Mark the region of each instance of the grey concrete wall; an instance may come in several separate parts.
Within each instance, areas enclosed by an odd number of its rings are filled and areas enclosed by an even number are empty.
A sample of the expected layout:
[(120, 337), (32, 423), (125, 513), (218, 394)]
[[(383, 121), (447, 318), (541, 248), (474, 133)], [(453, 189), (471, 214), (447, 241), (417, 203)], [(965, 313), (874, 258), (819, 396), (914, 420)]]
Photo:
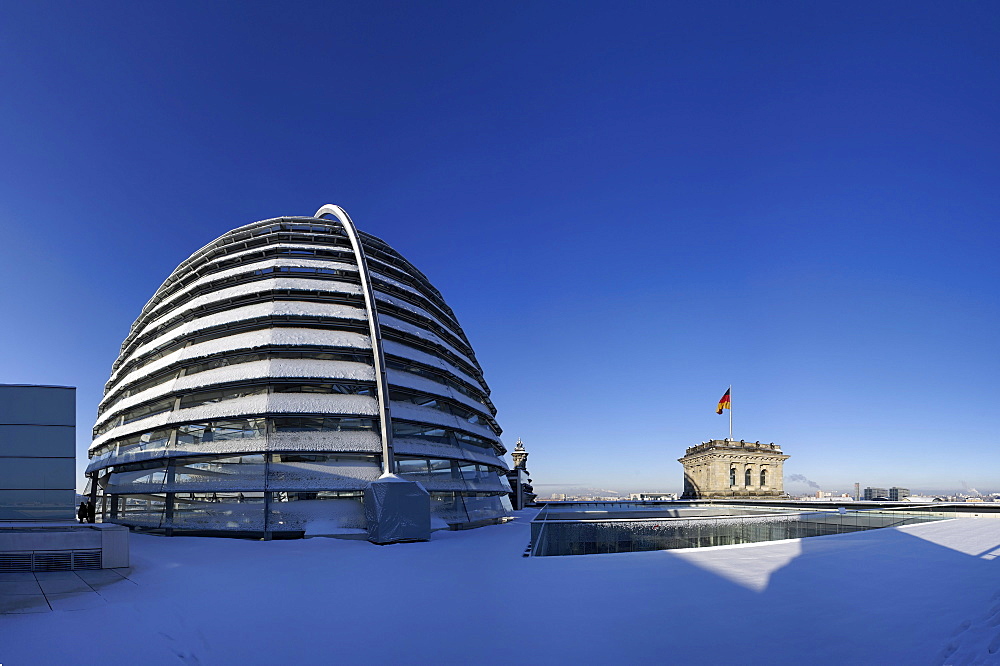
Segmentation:
[(75, 427), (75, 387), (64, 387), (25, 385), (10, 385), (0, 384), (0, 424), (57, 425)]
[(57, 457), (3, 457), (0, 466), (0, 489), (10, 489), (25, 490), (29, 489), (50, 490), (67, 489), (67, 481), (72, 488), (75, 472), (75, 458)]
[(102, 550), (102, 568), (129, 567), (129, 530), (124, 526), (109, 524), (84, 525), (68, 529), (64, 527), (25, 527), (23, 522), (14, 522), (0, 523), (0, 553), (7, 552), (19, 553), (45, 551)]
[(0, 456), (48, 457), (63, 458), (71, 455), (75, 458), (75, 428), (70, 426), (0, 425)]
[(75, 388), (27, 385), (0, 385), (0, 520), (73, 520), (75, 515)]

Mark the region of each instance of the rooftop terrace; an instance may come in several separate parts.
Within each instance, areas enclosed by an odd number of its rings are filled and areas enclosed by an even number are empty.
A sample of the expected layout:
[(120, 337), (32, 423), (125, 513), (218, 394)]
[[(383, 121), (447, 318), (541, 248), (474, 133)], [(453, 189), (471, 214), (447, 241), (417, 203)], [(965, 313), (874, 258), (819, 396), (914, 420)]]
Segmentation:
[[(533, 663), (572, 664), (644, 663), (907, 664), (984, 663), (994, 658), (1000, 639), (1000, 519), (968, 518), (831, 536), (709, 548), (571, 557), (522, 558), (535, 512), (527, 509), (512, 522), (465, 532), (435, 531), (430, 542), (387, 546), (326, 538), (263, 542), (205, 538), (166, 538), (137, 534), (132, 537), (133, 567), (128, 579), (101, 589), (101, 604), (86, 610), (0, 616), (0, 662), (15, 664), (73, 663), (98, 657), (102, 664), (362, 663), (425, 664), (508, 664), (519, 654)], [(93, 640), (114, 628), (114, 640)]]

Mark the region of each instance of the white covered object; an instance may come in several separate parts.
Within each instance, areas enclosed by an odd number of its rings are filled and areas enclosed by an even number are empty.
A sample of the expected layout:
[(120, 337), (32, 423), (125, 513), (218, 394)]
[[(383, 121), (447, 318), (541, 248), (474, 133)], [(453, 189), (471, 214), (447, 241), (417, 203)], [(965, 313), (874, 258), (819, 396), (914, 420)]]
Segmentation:
[(379, 544), (385, 544), (406, 541), (426, 541), (430, 539), (431, 523), (429, 494), (420, 483), (403, 479), (393, 474), (384, 474), (366, 487), (364, 495), (364, 505), (369, 541)]

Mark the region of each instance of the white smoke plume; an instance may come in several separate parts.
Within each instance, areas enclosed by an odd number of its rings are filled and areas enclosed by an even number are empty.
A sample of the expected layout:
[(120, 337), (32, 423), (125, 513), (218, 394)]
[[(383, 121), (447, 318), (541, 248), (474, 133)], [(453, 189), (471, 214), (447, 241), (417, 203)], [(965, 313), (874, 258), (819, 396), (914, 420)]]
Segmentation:
[(791, 482), (801, 482), (806, 484), (815, 489), (821, 489), (820, 485), (800, 474), (794, 474), (786, 477), (786, 481)]

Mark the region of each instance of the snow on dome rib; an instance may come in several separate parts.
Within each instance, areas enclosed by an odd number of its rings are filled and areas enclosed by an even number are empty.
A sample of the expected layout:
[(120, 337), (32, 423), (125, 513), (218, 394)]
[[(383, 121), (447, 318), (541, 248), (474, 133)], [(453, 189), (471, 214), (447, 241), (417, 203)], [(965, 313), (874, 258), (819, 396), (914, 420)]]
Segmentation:
[[(283, 267), (304, 267), (334, 270), (357, 273), (357, 267), (343, 262), (318, 260), (299, 260), (288, 258), (272, 258), (248, 263), (241, 264), (232, 268), (208, 274), (175, 291), (161, 301), (146, 313), (146, 317), (152, 316), (158, 311), (168, 306), (174, 301), (193, 290), (232, 277), (244, 275), (251, 275), (257, 271)], [(357, 285), (353, 286), (357, 291)]]
[(364, 310), (339, 304), (284, 301), (274, 301), (238, 307), (221, 312), (197, 318), (142, 345), (129, 354), (127, 358), (136, 358), (169, 343), (202, 330), (224, 325), (244, 322), (270, 316), (304, 316), (349, 319), (363, 321), (367, 318)]
[(371, 366), (358, 362), (305, 359), (270, 359), (226, 366), (169, 380), (121, 400), (99, 418), (97, 425), (101, 425), (114, 416), (133, 406), (177, 392), (187, 392), (212, 386), (263, 379), (318, 378), (340, 380), (374, 382), (374, 373)]
[(456, 326), (453, 322), (447, 321), (443, 321), (442, 317), (433, 314), (427, 310), (403, 300), (376, 290), (376, 298), (381, 301), (388, 303), (398, 308), (409, 312), (423, 319), (430, 320), (453, 335), (460, 338), (459, 333), (455, 330)]
[(468, 342), (452, 311), (445, 305), (436, 301), (425, 294), (405, 284), (379, 273), (376, 265), (372, 270), (371, 275), (376, 288), (383, 293), (388, 293), (384, 285), (379, 285), (380, 281), (407, 292), (411, 297), (415, 296), (418, 301), (427, 305), (424, 309), (430, 312), (434, 312), (437, 320), (443, 323), (464, 341)]
[(451, 399), (479, 412), (488, 417), (492, 417), (492, 414), (487, 406), (448, 386), (423, 377), (405, 372), (391, 369), (387, 372), (390, 385), (398, 387), (413, 389), (420, 392), (432, 395), (436, 395)]
[[(173, 530), (294, 532), (302, 526), (301, 509), (320, 521), (359, 520), (361, 491), (384, 472), (382, 454), (398, 461), (387, 472), (426, 483), (440, 524), (507, 515), (506, 485), (498, 474), (506, 469), (487, 387), (461, 326), (427, 278), (379, 238), (359, 232), (352, 247), (350, 219), (337, 207), (338, 220), (296, 217), (265, 220), (234, 229), (195, 252), (167, 277), (133, 324), (112, 369), (95, 429), (88, 468), (106, 521)], [(393, 366), (381, 380), (375, 356), (384, 352)], [(378, 322), (392, 339), (380, 339)], [(356, 249), (365, 261), (349, 261)], [(382, 414), (391, 415), (392, 424), (381, 424)], [(462, 509), (466, 496), (476, 511)]]
[(393, 401), (393, 417), (404, 420), (437, 425), (469, 432), (483, 438), (500, 443), (493, 431), (486, 427), (470, 423), (450, 414), (434, 409), (411, 404)]
[(359, 287), (354, 284), (319, 278), (297, 277), (285, 277), (275, 276), (221, 289), (207, 293), (192, 299), (179, 308), (165, 313), (150, 321), (137, 332), (136, 338), (140, 337), (147, 331), (153, 329), (169, 320), (208, 305), (229, 299), (278, 290), (313, 290), (344, 294), (355, 296), (359, 294)]
[[(315, 250), (316, 246), (290, 243), (277, 243), (242, 251), (213, 256), (199, 269), (206, 273), (194, 281), (199, 283), (203, 280), (210, 280), (220, 271), (213, 269), (214, 265), (224, 261), (260, 253), (269, 249), (308, 249)], [(150, 313), (161, 305), (175, 298), (177, 294), (173, 293), (161, 297), (161, 293), (172, 288), (176, 281), (171, 279), (173, 276), (163, 283), (153, 296), (145, 305), (140, 315), (132, 326), (132, 330), (144, 322)], [(345, 264), (348, 270), (358, 270), (353, 264)], [(179, 288), (181, 292), (191, 285)], [(247, 262), (246, 266), (254, 262)]]
[(267, 346), (291, 347), (306, 346), (322, 346), (352, 348), (363, 350), (371, 350), (370, 340), (367, 335), (350, 331), (338, 331), (283, 327), (238, 333), (228, 336), (194, 344), (180, 349), (130, 372), (119, 379), (112, 375), (115, 386), (127, 384), (179, 363), (232, 352), (244, 352)]
[[(228, 252), (224, 254), (214, 256), (207, 260), (201, 270), (212, 270), (214, 265), (221, 262), (244, 257), (260, 253), (271, 249), (315, 251), (318, 248), (314, 245), (303, 244), (297, 243), (272, 243), (267, 245), (235, 252)], [(302, 258), (307, 260), (311, 259), (309, 255), (303, 255)], [(352, 264), (348, 264), (355, 272), (357, 267)], [(348, 253), (349, 253), (349, 248), (339, 248)], [(313, 256), (312, 260), (316, 260)]]
[(463, 353), (442, 339), (434, 332), (409, 323), (392, 316), (379, 313), (379, 320), (385, 327), (416, 336), (434, 344), (438, 345), (449, 351), (457, 357), (472, 366), (477, 368), (478, 364)]
[(482, 386), (483, 383), (455, 366), (445, 359), (397, 342), (392, 340), (384, 340), (383, 345), (386, 353), (404, 358), (438, 368), (454, 375), (473, 387)]
[(386, 275), (378, 270), (378, 265), (372, 268), (372, 276), (374, 280), (381, 280), (398, 288), (409, 292), (422, 298), (425, 298), (425, 296), (412, 287)]
[(408, 455), (432, 458), (447, 458), (484, 464), (492, 466), (498, 466), (504, 470), (509, 469), (503, 459), (498, 459), (495, 453), (491, 451), (472, 447), (456, 450), (448, 445), (426, 440), (404, 437), (398, 437), (393, 441), (397, 451), (400, 455)]
[(335, 438), (326, 433), (307, 432), (297, 433), (268, 433), (268, 451), (292, 452), (303, 451), (324, 451), (338, 453), (379, 453), (381, 445), (377, 432), (351, 431), (337, 433)]
[(317, 414), (363, 416), (377, 416), (377, 402), (373, 397), (359, 395), (319, 394), (312, 393), (296, 394), (288, 393), (245, 396), (184, 409), (176, 409), (116, 427), (95, 440), (91, 448), (100, 446), (112, 438), (125, 437), (140, 432), (163, 428), (167, 425), (210, 420), (229, 419), (251, 415), (268, 414)]

